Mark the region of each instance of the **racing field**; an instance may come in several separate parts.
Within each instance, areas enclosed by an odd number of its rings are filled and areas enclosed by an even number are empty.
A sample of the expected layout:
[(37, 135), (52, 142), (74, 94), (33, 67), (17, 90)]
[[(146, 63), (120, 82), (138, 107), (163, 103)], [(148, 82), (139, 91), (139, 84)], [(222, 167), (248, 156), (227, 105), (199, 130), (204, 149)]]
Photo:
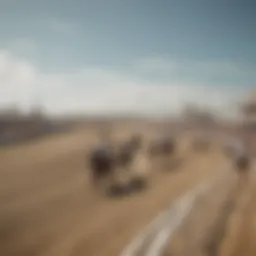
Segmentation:
[[(145, 238), (145, 242), (137, 253), (126, 255), (150, 255), (150, 250), (156, 251), (151, 255), (180, 256), (242, 256), (256, 255), (256, 189), (253, 172), (250, 177), (238, 178), (230, 163), (215, 143), (209, 152), (197, 153), (189, 149), (189, 136), (180, 136), (179, 141), (179, 149), (176, 157), (180, 158), (180, 165), (174, 170), (166, 172), (156, 165), (150, 167), (147, 176), (149, 185), (144, 191), (121, 198), (111, 198), (98, 193), (91, 186), (86, 165), (86, 152), (97, 139), (96, 133), (91, 129), (78, 129), (66, 134), (54, 135), (26, 145), (22, 145), (0, 150), (0, 256), (112, 256), (121, 255), (137, 234), (163, 211), (168, 208), (182, 196), (192, 192), (202, 184), (209, 184), (200, 197), (191, 205), (190, 210), (184, 210), (184, 218), (179, 220), (179, 224), (166, 240), (164, 251), (157, 250), (154, 246), (157, 236)], [(171, 226), (178, 223), (179, 212), (166, 218), (171, 222), (163, 227)], [(131, 132), (128, 128), (120, 128), (116, 133), (121, 135)], [(191, 202), (187, 199), (187, 205)]]

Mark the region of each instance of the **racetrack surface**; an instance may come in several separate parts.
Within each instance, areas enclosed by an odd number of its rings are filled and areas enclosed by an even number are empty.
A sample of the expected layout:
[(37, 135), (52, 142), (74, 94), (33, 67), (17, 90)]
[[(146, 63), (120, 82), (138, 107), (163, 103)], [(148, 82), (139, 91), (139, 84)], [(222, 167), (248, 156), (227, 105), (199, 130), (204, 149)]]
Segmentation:
[[(204, 181), (210, 181), (227, 167), (227, 162), (224, 156), (216, 149), (204, 154), (198, 154), (191, 152), (181, 145), (179, 154), (183, 158), (183, 163), (177, 172), (164, 172), (158, 168), (150, 171), (149, 178), (149, 188), (137, 194), (122, 198), (111, 198), (98, 194), (92, 189), (85, 163), (85, 157), (86, 149), (97, 139), (94, 131), (78, 130), (69, 134), (54, 136), (26, 145), (11, 148), (0, 151), (1, 170), (0, 175), (0, 255), (9, 256), (15, 255), (34, 256), (98, 256), (119, 255), (123, 249), (142, 228), (180, 195)], [(198, 236), (194, 236), (196, 242), (191, 243), (196, 253), (199, 247), (201, 230), (208, 234), (206, 227), (211, 222), (205, 219), (216, 219), (218, 210), (228, 196), (229, 186), (232, 186), (233, 178), (228, 186), (222, 186), (218, 191), (219, 197), (216, 192), (206, 200), (208, 206), (201, 204), (202, 210), (196, 209), (189, 218), (197, 218), (198, 225), (190, 226), (189, 230), (198, 230)], [(185, 255), (177, 249), (185, 241), (182, 227), (170, 244), (171, 250), (176, 251), (176, 255)], [(252, 221), (256, 209), (252, 206), (245, 210), (246, 217)], [(245, 235), (250, 232), (250, 223), (244, 221), (240, 228)], [(208, 211), (212, 207), (212, 218), (199, 215)], [(246, 239), (237, 250), (245, 247), (250, 241)], [(224, 251), (224, 244), (235, 243), (225, 238), (222, 242)], [(245, 255), (256, 255), (256, 254), (241, 254)], [(219, 198), (224, 200), (215, 200)]]

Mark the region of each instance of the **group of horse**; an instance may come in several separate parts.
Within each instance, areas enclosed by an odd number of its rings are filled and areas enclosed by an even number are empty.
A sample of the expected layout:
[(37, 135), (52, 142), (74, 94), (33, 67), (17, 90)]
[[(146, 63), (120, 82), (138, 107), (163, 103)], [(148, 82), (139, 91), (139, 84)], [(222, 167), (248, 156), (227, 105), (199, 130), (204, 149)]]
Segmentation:
[[(176, 140), (172, 137), (168, 136), (164, 137), (159, 137), (149, 142), (140, 134), (134, 134), (130, 137), (125, 139), (120, 142), (103, 142), (91, 149), (88, 158), (92, 184), (97, 188), (101, 188), (103, 183), (107, 178), (112, 177), (116, 177), (120, 172), (124, 173), (131, 172), (134, 167), (134, 162), (142, 155), (147, 158), (151, 160), (158, 157), (164, 157), (168, 158), (175, 152), (176, 146)], [(146, 185), (146, 180), (144, 175), (140, 176), (138, 175), (129, 180), (128, 189), (142, 187)], [(119, 190), (125, 186), (119, 184), (112, 179), (112, 187), (119, 188)], [(136, 166), (136, 168), (143, 168), (142, 166)]]
[[(88, 158), (92, 185), (96, 188), (102, 188), (104, 181), (110, 177), (112, 177), (111, 183), (111, 187), (115, 188), (119, 191), (124, 190), (124, 188), (136, 188), (145, 186), (147, 182), (145, 176), (136, 176), (129, 180), (128, 185), (125, 186), (113, 181), (118, 174), (127, 173), (131, 172), (134, 167), (133, 165), (136, 158), (143, 151), (143, 156), (152, 161), (157, 158), (164, 159), (171, 159), (177, 150), (178, 143), (177, 138), (169, 136), (164, 136), (155, 138), (149, 141), (144, 138), (141, 134), (134, 134), (120, 142), (102, 142), (98, 145), (90, 150)], [(251, 161), (245, 146), (239, 141), (235, 143), (232, 141), (228, 141), (226, 145), (223, 145), (223, 150), (225, 154), (234, 165), (234, 169), (240, 174), (248, 173)], [(193, 151), (200, 151), (200, 152), (209, 150), (212, 138), (208, 136), (195, 136), (192, 145)]]

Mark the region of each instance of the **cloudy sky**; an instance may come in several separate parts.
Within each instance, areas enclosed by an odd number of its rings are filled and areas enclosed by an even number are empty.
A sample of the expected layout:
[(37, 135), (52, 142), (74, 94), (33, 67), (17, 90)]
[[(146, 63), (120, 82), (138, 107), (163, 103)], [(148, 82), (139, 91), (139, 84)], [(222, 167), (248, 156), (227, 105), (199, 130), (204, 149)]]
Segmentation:
[(138, 0), (0, 0), (0, 107), (10, 104), (16, 104), (26, 110), (36, 102), (40, 102), (48, 112), (55, 113), (71, 112), (98, 113), (176, 113), (185, 102), (196, 102), (201, 105), (218, 109), (227, 109), (256, 86), (256, 29), (256, 2), (246, 0)]

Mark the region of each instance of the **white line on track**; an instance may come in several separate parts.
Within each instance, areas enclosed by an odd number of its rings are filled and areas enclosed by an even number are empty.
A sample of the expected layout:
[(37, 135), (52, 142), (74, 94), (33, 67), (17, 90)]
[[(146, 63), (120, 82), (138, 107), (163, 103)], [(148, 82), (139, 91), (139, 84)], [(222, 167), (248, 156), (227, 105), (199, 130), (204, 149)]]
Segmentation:
[(165, 249), (167, 242), (169, 242), (172, 236), (185, 219), (189, 215), (195, 204), (202, 196), (206, 196), (206, 194), (218, 184), (220, 180), (225, 180), (224, 177), (227, 172), (228, 171), (224, 171), (214, 182), (206, 183), (180, 197), (175, 203), (171, 205), (168, 209), (163, 211), (137, 236), (133, 239), (130, 245), (122, 252), (120, 256), (136, 256), (139, 252), (143, 246), (148, 241), (150, 237), (153, 237), (149, 247), (145, 254), (147, 256), (160, 256)]
[[(136, 256), (148, 240), (153, 237), (149, 244), (148, 249), (144, 255), (149, 256), (159, 256), (163, 253), (166, 248), (167, 243), (169, 242), (175, 232), (183, 222), (188, 216), (195, 205), (199, 199), (208, 194), (221, 180), (224, 181), (228, 178), (231, 178), (228, 174), (231, 168), (226, 168), (217, 179), (213, 182), (203, 184), (197, 188), (187, 193), (181, 197), (173, 204), (166, 210), (162, 211), (139, 235), (134, 238), (129, 246), (122, 252), (120, 256)], [(231, 137), (226, 135), (222, 136), (221, 141), (227, 142), (235, 148), (242, 143), (237, 142), (236, 138)], [(235, 144), (230, 142), (234, 142), (235, 140)]]

